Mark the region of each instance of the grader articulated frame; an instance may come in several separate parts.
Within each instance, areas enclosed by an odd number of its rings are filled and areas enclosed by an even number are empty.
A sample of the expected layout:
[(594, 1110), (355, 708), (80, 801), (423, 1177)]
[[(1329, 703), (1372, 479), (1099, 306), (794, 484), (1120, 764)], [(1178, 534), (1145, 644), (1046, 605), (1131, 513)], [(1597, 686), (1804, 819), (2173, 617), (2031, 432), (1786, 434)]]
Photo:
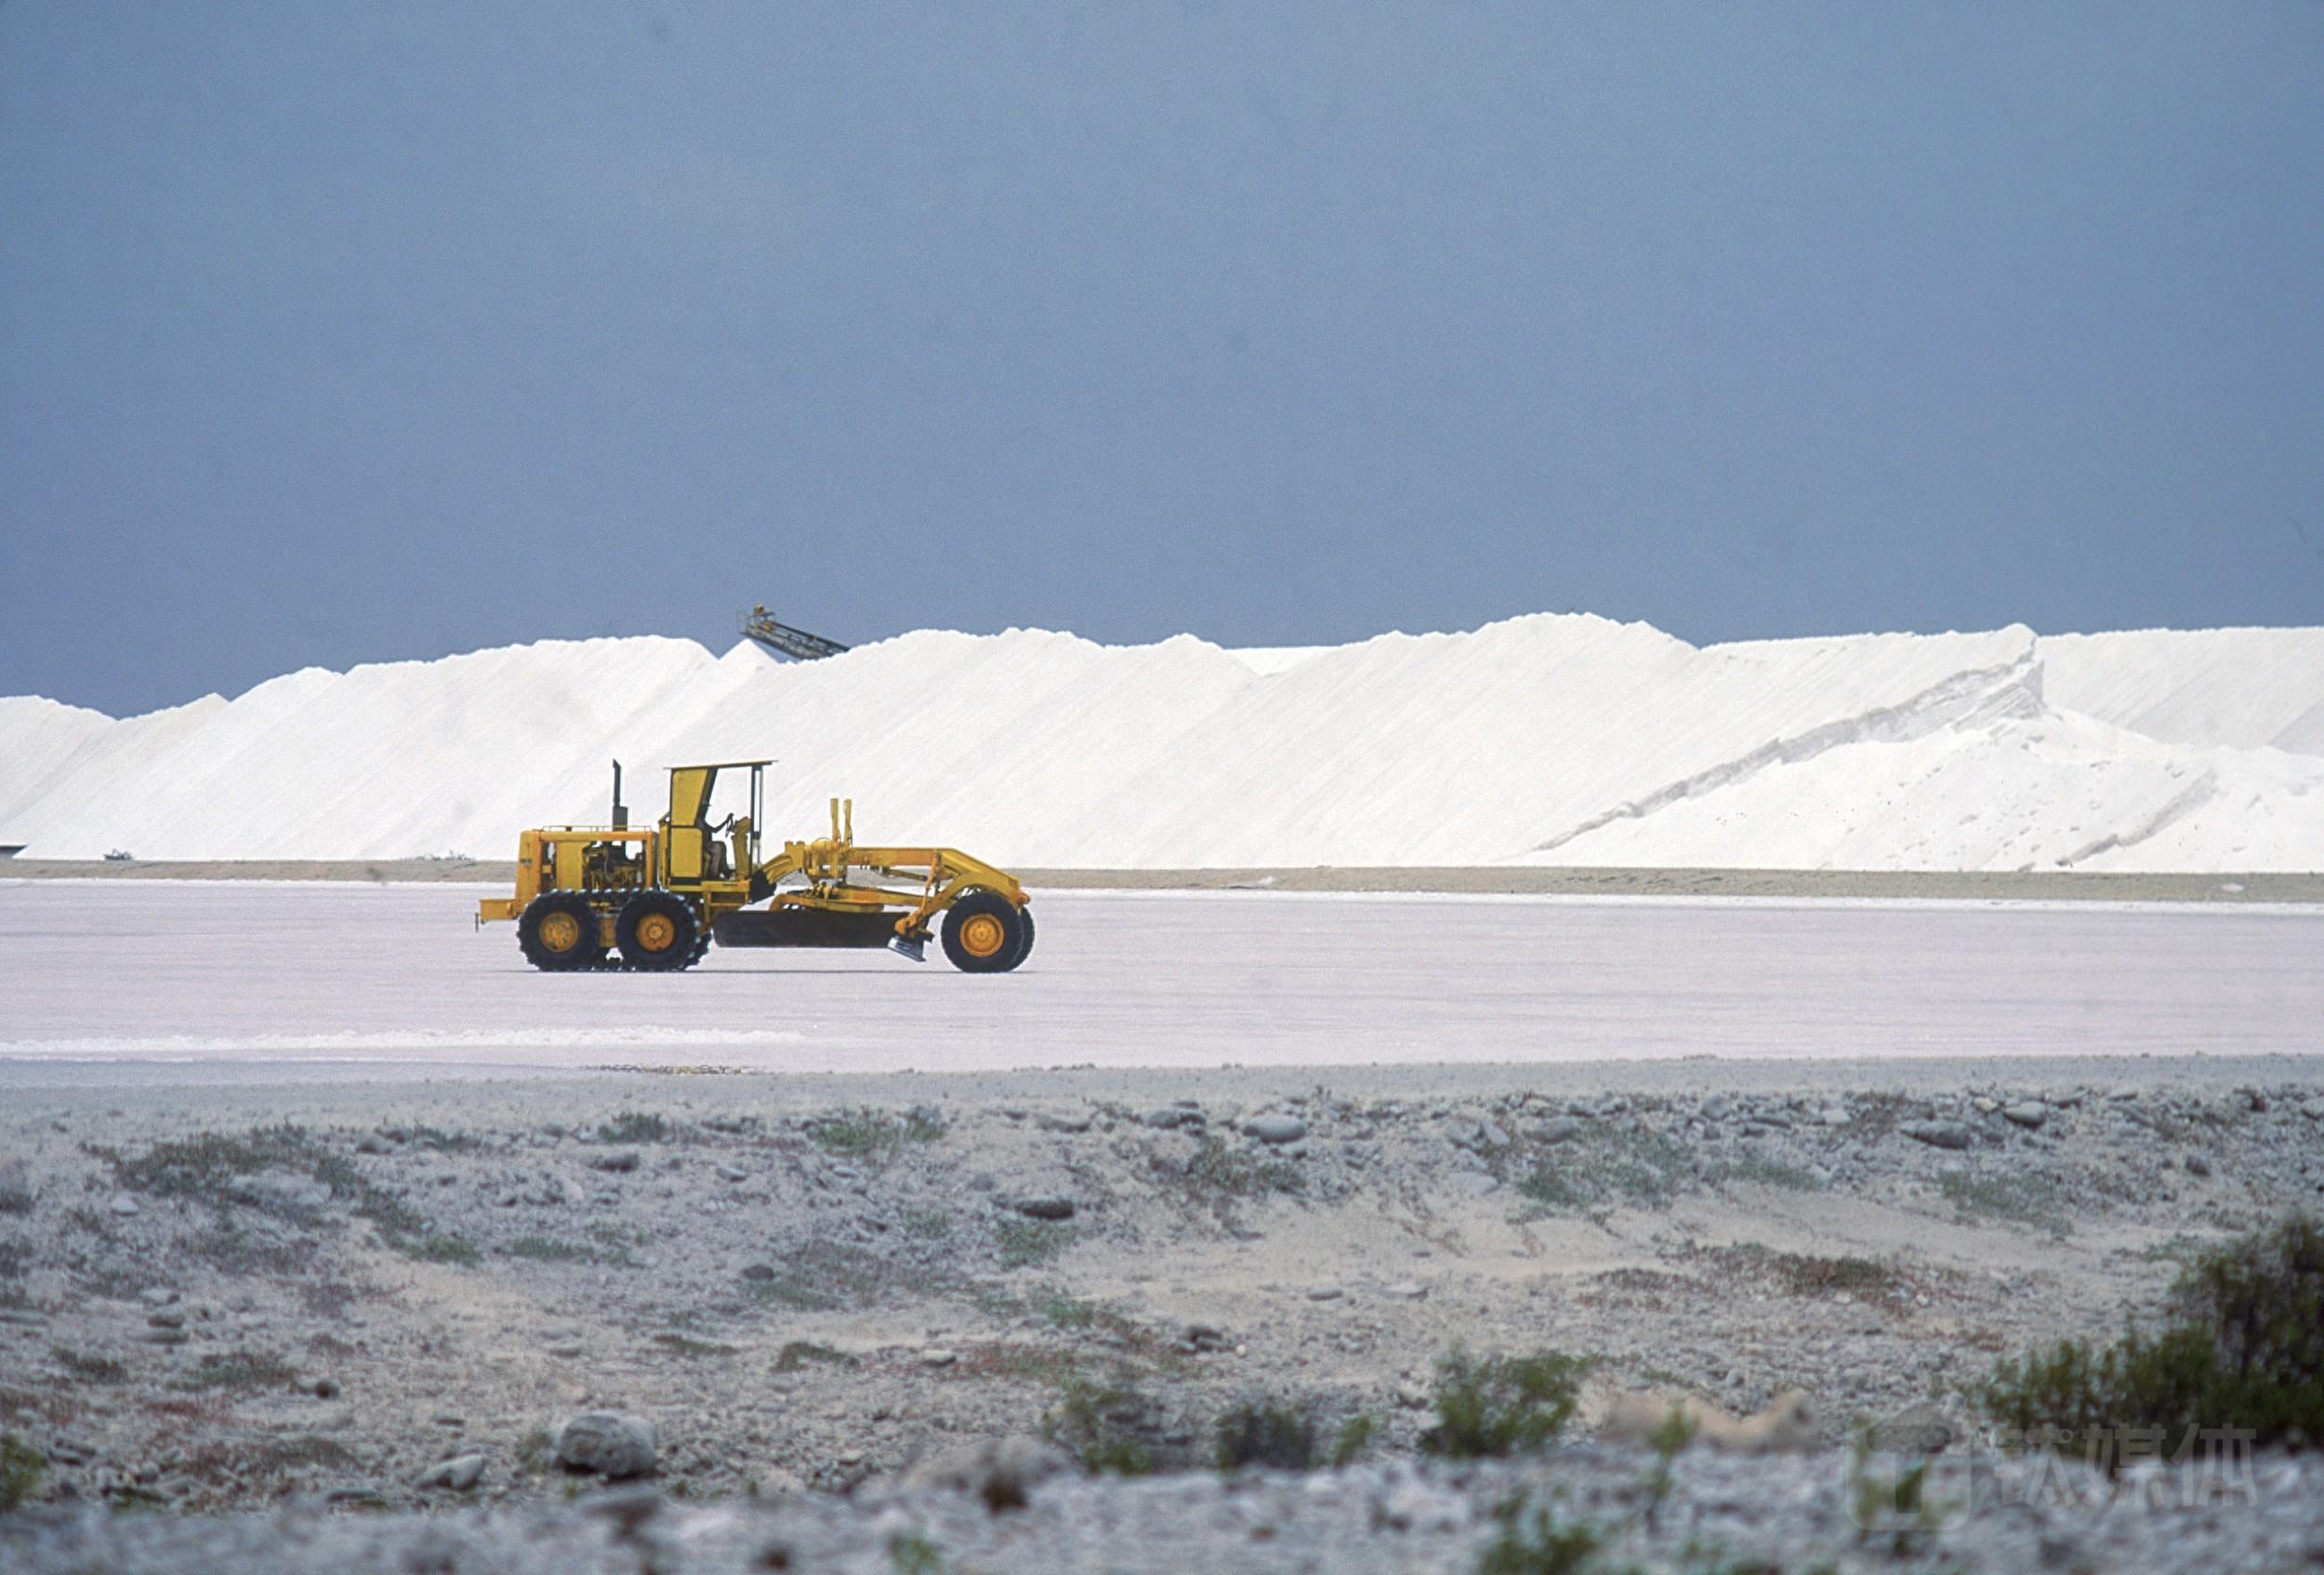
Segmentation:
[[(1020, 965), (1033, 946), (1034, 925), (1027, 896), (1014, 877), (953, 848), (856, 846), (851, 801), (832, 800), (830, 837), (784, 842), (780, 854), (759, 858), (765, 760), (672, 767), (667, 814), (653, 827), (630, 828), (615, 762), (612, 823), (609, 827), (552, 827), (521, 833), (514, 896), (480, 901), (478, 921), (516, 920), (522, 953), (536, 967), (555, 973), (601, 969), (674, 971), (698, 962), (714, 941), (724, 946), (888, 946), (918, 962), (941, 914), (943, 949), (957, 968), (972, 973), (1003, 973)], [(712, 825), (709, 809), (720, 772), (748, 771), (748, 812)]]

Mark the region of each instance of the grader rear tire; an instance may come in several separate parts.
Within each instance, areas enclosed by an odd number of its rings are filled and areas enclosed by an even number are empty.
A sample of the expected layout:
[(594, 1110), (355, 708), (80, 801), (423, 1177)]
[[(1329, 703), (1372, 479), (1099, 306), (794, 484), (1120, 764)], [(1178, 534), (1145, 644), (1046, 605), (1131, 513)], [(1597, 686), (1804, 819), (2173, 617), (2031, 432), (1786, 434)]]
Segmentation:
[(600, 920), (587, 900), (571, 893), (547, 893), (534, 899), (519, 920), (518, 934), (522, 954), (537, 969), (553, 972), (581, 971), (596, 967), (605, 955), (598, 942)]
[(941, 941), (947, 959), (960, 971), (973, 973), (995, 973), (1010, 971), (1022, 962), (1031, 945), (1029, 916), (1005, 898), (991, 891), (978, 890), (964, 894), (946, 910)]
[(622, 909), (615, 925), (616, 941), (624, 962), (633, 970), (652, 972), (677, 971), (692, 966), (702, 955), (697, 943), (706, 937), (693, 909), (681, 899), (667, 892), (646, 891), (631, 898)]

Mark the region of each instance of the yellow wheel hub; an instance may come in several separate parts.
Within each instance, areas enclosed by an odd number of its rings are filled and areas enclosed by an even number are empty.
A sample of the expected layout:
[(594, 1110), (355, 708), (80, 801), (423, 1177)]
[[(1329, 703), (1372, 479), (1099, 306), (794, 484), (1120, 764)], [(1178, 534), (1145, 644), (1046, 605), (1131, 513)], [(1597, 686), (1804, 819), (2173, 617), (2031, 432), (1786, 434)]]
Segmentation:
[(658, 913), (644, 916), (637, 925), (635, 933), (639, 944), (645, 949), (657, 952), (668, 949), (675, 943), (678, 927), (669, 916)]
[(971, 917), (963, 925), (960, 937), (961, 947), (971, 955), (979, 958), (992, 957), (999, 952), (1006, 939), (1006, 929), (999, 919), (992, 915), (980, 913)]
[(568, 913), (559, 912), (545, 916), (539, 929), (540, 941), (549, 951), (560, 954), (574, 950), (581, 945), (583, 937), (582, 926), (577, 918)]

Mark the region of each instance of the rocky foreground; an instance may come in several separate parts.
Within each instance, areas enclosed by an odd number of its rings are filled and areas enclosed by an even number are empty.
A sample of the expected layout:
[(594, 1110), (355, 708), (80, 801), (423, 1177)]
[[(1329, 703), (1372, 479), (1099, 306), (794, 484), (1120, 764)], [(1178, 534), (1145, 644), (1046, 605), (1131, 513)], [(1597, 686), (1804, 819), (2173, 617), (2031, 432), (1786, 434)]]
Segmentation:
[[(2202, 1484), (2173, 1475), (2133, 1494), (1981, 1447), (1967, 1396), (2000, 1355), (2071, 1333), (2107, 1335), (2158, 1305), (2181, 1261), (2202, 1243), (2324, 1198), (2324, 1064), (2307, 1060), (1334, 1071), (1323, 1079), (1224, 1073), (853, 1080), (619, 1076), (550, 1084), (178, 1091), (14, 1091), (0, 1127), (0, 1431), (27, 1506), (0, 1519), (0, 1567), (46, 1568), (1477, 1569), (1502, 1544), (1539, 1551), (1578, 1526), (1606, 1566), (2115, 1568), (2149, 1545), (2172, 1568), (2291, 1568), (2324, 1546), (2324, 1501), (2313, 1463), (2273, 1456)], [(1464, 1466), (1419, 1458), (1440, 1357), (1459, 1347), (1487, 1354), (1559, 1350), (1594, 1362), (1570, 1440), (1535, 1462)], [(1689, 1396), (1747, 1416), (1796, 1390), (1797, 1423), (1760, 1456), (1690, 1447), (1657, 1500), (1651, 1452), (1593, 1437), (1622, 1395)], [(1310, 1418), (1324, 1454), (1353, 1440), (1345, 1470), (1218, 1476), (1218, 1420), (1252, 1404)], [(1089, 1478), (1076, 1422), (1097, 1403), (1155, 1478)], [(1866, 1486), (1934, 1454), (1933, 1491), (1914, 1516), (1868, 1519)], [(1005, 1438), (1026, 1502), (991, 1508), (989, 1459)], [(1883, 1452), (1858, 1465), (1847, 1446), (1859, 1422), (1877, 1423)]]
[(2324, 1470), (2313, 1460), (2265, 1460), (2232, 1482), (2161, 1471), (2122, 1487), (2082, 1468), (2004, 1461), (1934, 1482), (1926, 1516), (1867, 1512), (1866, 1477), (1893, 1482), (1898, 1462), (1880, 1457), (1862, 1469), (1822, 1455), (1736, 1456), (1697, 1449), (1680, 1456), (1659, 1492), (1647, 1452), (1578, 1445), (1534, 1462), (1452, 1466), (1395, 1462), (1310, 1474), (1184, 1475), (1138, 1479), (1059, 1474), (1032, 1484), (1021, 1502), (996, 1509), (976, 1492), (943, 1483), (870, 1489), (850, 1498), (809, 1495), (693, 1506), (653, 1488), (601, 1489), (562, 1505), (508, 1506), (453, 1515), (345, 1515), (312, 1501), (250, 1516), (114, 1515), (93, 1507), (0, 1516), (0, 1559), (11, 1569), (166, 1575), (261, 1570), (337, 1575), (353, 1570), (573, 1575), (577, 1571), (703, 1575), (784, 1570), (849, 1575), (1173, 1575), (1312, 1571), (1328, 1575), (1521, 1575), (1652, 1568), (1706, 1572), (2077, 1570), (2296, 1571), (2324, 1560)]

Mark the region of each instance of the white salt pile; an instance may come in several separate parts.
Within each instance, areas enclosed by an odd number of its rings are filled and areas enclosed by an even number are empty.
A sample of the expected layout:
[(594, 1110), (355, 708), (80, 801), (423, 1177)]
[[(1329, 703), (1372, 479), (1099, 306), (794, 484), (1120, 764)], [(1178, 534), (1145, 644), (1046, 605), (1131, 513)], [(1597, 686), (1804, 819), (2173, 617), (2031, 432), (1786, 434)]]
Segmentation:
[(553, 642), (420, 662), (289, 674), (240, 695), (120, 721), (37, 698), (0, 699), (0, 841), (28, 842), (28, 856), (92, 857), (119, 847), (145, 858), (374, 858), (452, 852), (505, 858), (522, 826), (602, 819), (613, 757), (630, 767), (633, 807), (659, 809), (654, 767), (680, 760), (772, 756), (769, 831), (812, 835), (829, 794), (852, 794), (865, 840), (941, 840), (1008, 864), (1125, 867), (1248, 865), (1532, 863), (1866, 868), (2316, 869), (2324, 867), (2324, 629), (2186, 631), (2039, 639), (2022, 627), (1977, 635), (1853, 637), (1694, 647), (1649, 628), (1578, 615), (1538, 615), (1454, 635), (1390, 635), (1349, 646), (1235, 653), (1188, 637), (1127, 649), (1042, 631), (905, 634), (817, 664), (786, 665), (744, 642), (723, 655), (667, 638)]

